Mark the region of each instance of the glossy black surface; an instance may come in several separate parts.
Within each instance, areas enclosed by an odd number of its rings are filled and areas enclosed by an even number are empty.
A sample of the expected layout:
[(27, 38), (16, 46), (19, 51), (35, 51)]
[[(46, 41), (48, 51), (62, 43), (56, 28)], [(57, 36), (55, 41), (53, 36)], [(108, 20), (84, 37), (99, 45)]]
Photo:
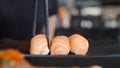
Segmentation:
[(26, 59), (32, 64), (34, 65), (38, 65), (41, 66), (39, 65), (44, 66), (57, 66), (61, 67), (70, 66), (84, 66), (95, 65), (99, 65), (104, 67), (105, 68), (119, 68), (120, 67), (119, 62), (120, 64), (120, 55), (109, 55), (103, 56), (105, 55), (97, 56), (87, 56), (73, 55), (55, 55), (57, 56), (53, 55), (44, 55), (46, 56), (38, 55), (25, 55)]

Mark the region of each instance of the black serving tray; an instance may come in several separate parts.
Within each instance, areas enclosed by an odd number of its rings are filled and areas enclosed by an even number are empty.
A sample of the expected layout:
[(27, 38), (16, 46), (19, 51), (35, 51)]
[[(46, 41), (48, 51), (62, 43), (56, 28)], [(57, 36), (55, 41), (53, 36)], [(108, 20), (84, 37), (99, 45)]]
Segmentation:
[[(24, 55), (28, 62), (29, 62), (33, 65), (38, 66), (55, 66), (59, 67), (72, 66), (83, 66), (96, 65), (100, 65), (104, 67), (105, 68), (120, 68), (120, 45), (119, 45), (113, 40), (109, 39), (95, 40), (90, 40), (89, 38), (89, 44), (90, 42), (88, 53), (87, 52), (86, 56), (78, 55), (71, 54), (67, 55), (30, 55), (29, 52), (29, 46), (31, 45), (27, 44), (30, 42), (23, 41), (19, 41), (7, 40), (7, 43), (6, 40), (1, 41), (0, 44), (0, 49), (9, 48), (11, 47), (16, 48), (21, 50), (25, 55)], [(22, 44), (19, 44), (20, 43)]]
[(25, 54), (25, 57), (31, 64), (39, 66), (54, 66), (58, 67), (73, 66), (83, 66), (96, 65), (100, 65), (106, 68), (119, 68), (120, 66), (120, 55), (119, 54), (113, 55), (103, 55), (99, 56), (101, 55), (97, 56), (88, 56), (74, 55), (33, 55)]
[(35, 55), (25, 54), (25, 57), (31, 64), (39, 66), (55, 66), (59, 67), (72, 66), (81, 66), (85, 67), (83, 66), (96, 65), (100, 65), (104, 67), (102, 68), (120, 68), (120, 46), (116, 44), (113, 40), (107, 40), (106, 42), (106, 38), (105, 40), (94, 41), (88, 40), (90, 41), (90, 45), (87, 55), (84, 56), (80, 55), (75, 55), (71, 54), (67, 55)]
[(116, 41), (110, 39), (94, 40), (88, 39), (89, 41), (89, 45), (90, 43), (88, 53), (87, 52), (86, 56), (78, 55), (71, 54), (67, 55), (30, 55), (29, 52), (29, 42), (25, 41), (17, 41), (8, 39), (6, 40), (2, 40), (0, 43), (0, 49), (9, 48), (13, 47), (14, 48), (20, 49), (25, 55), (24, 55), (27, 61), (29, 62), (33, 65), (38, 66), (52, 66), (59, 67), (78, 66), (82, 67), (81, 66), (85, 67), (83, 66), (95, 65), (99, 65), (104, 67), (102, 68), (120, 68), (120, 45), (116, 43)]

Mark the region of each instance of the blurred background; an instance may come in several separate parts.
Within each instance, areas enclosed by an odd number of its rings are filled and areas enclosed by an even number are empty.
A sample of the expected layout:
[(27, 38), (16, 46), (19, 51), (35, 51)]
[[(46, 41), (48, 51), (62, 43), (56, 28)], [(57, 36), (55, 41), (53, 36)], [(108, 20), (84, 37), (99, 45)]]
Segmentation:
[[(90, 47), (87, 55), (105, 55), (110, 54), (108, 55), (115, 54), (120, 54), (120, 0), (57, 0), (58, 8), (56, 6), (54, 7), (58, 9), (58, 15), (56, 19), (56, 25), (55, 32), (55, 36), (60, 35), (64, 35), (69, 36), (76, 33), (79, 34), (80, 34), (86, 38), (87, 38), (90, 44)], [(0, 49), (5, 48), (12, 47), (20, 49), (21, 51), (25, 53), (29, 53), (30, 41), (30, 39), (27, 39), (27, 41), (21, 40), (2, 39), (0, 37)], [(31, 35), (31, 33), (25, 33), (25, 39), (27, 37), (29, 36), (27, 35)], [(19, 27), (21, 31), (25, 28), (23, 28)], [(24, 36), (20, 36), (20, 38), (24, 37)], [(25, 27), (27, 31), (28, 28)], [(8, 28), (9, 29), (8, 27), (4, 27), (4, 28)], [(16, 30), (18, 33), (17, 27)], [(3, 32), (0, 33), (3, 35), (5, 35), (1, 33)], [(32, 31), (31, 28), (30, 31)], [(9, 35), (8, 33), (7, 35)], [(32, 25), (31, 26), (32, 28)], [(16, 35), (17, 37), (17, 34)]]
[[(60, 27), (57, 26), (55, 35), (65, 35), (70, 36), (71, 34), (78, 33), (82, 35), (88, 39), (90, 44), (90, 50), (88, 54), (93, 54), (91, 55), (98, 54), (105, 54), (116, 53), (120, 53), (120, 20), (120, 1), (118, 0), (58, 0), (59, 8), (63, 7), (57, 12), (59, 12), (60, 11), (67, 14), (64, 14), (64, 17), (63, 21), (59, 20), (58, 20), (60, 23)], [(61, 10), (64, 10), (64, 12), (62, 11)]]

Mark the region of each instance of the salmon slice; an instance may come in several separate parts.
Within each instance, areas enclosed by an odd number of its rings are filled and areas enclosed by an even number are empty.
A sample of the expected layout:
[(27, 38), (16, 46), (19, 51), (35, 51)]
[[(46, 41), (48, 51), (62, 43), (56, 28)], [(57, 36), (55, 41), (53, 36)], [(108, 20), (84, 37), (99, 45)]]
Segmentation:
[(69, 37), (70, 41), (70, 50), (71, 52), (76, 54), (77, 55), (86, 55), (86, 54), (88, 50), (89, 44), (87, 39), (82, 36), (78, 34), (73, 34), (73, 35)]
[(47, 40), (45, 34), (39, 34), (35, 36), (31, 39), (30, 48), (30, 54), (34, 54), (43, 55), (47, 55), (49, 52)]
[(57, 36), (52, 40), (50, 49), (51, 51), (51, 55), (68, 55), (70, 50), (69, 39), (68, 37), (64, 36)]

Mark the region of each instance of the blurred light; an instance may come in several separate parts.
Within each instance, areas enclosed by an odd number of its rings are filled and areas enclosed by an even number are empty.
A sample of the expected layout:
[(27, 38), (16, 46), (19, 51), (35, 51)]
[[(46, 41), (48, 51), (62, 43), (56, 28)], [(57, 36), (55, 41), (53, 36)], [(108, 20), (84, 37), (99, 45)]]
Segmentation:
[(84, 28), (88, 28), (88, 29), (92, 28), (93, 25), (91, 21), (87, 20), (82, 20), (80, 24), (81, 27)]
[(73, 17), (74, 16), (78, 16), (79, 14), (79, 10), (77, 9), (73, 9), (72, 12)]
[(113, 20), (111, 21), (105, 21), (104, 26), (108, 28), (117, 28), (118, 25), (117, 21)]
[(81, 11), (81, 15), (86, 16), (97, 16), (101, 15), (102, 11), (101, 8), (97, 7), (85, 7), (87, 8), (83, 8)]

